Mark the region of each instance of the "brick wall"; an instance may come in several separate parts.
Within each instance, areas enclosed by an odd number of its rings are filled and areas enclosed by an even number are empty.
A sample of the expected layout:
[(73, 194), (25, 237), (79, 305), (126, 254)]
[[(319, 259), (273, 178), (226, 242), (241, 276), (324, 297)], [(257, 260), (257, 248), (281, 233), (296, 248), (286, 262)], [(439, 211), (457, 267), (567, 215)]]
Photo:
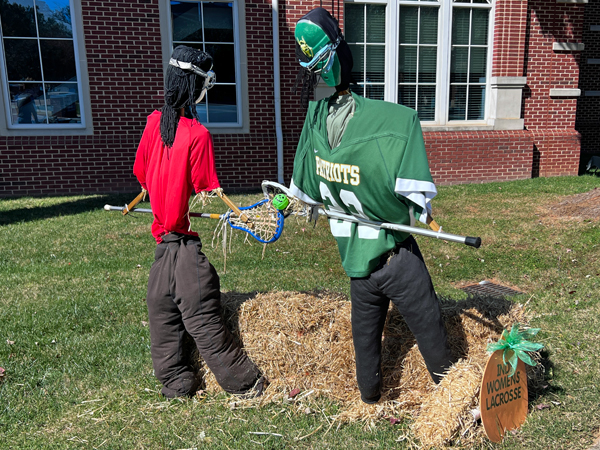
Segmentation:
[(585, 7), (583, 30), (583, 40), (585, 48), (581, 55), (581, 64), (579, 80), (579, 86), (582, 91), (582, 96), (578, 99), (577, 108), (576, 128), (581, 134), (581, 159), (580, 172), (585, 170), (585, 166), (592, 155), (600, 156), (600, 96), (585, 95), (591, 92), (599, 93), (600, 89), (600, 64), (589, 64), (587, 60), (600, 60), (600, 13), (600, 2), (589, 2)]
[[(162, 104), (162, 58), (158, 0), (134, 0), (130, 2), (81, 0), (94, 130), (93, 136), (43, 137), (0, 137), (0, 196), (75, 194), (137, 191), (138, 185), (131, 172), (136, 149), (147, 115)], [(549, 88), (577, 87), (579, 53), (552, 51), (552, 41), (581, 42), (584, 19), (584, 6), (535, 0), (498, 0), (494, 39), (493, 76), (527, 76), (523, 108), (526, 130), (509, 132), (429, 132), (424, 134), (436, 183), (444, 184), (493, 181), (577, 173), (577, 160), (579, 156), (579, 134), (574, 130), (577, 98), (549, 98)], [(251, 0), (246, 2), (246, 47), (248, 63), (250, 132), (246, 134), (215, 134), (216, 164), (222, 184), (228, 190), (256, 189), (263, 179), (277, 180), (275, 117), (273, 90), (272, 12), (270, 0)], [(320, 1), (288, 0), (279, 2), (279, 30), (285, 182), (289, 181), (296, 146), (305, 114), (299, 104), (299, 95), (291, 92), (299, 69), (295, 60), (293, 31), (296, 21), (313, 7), (321, 5)], [(324, 6), (343, 20), (343, 2), (323, 2)], [(585, 110), (598, 111), (591, 100)], [(597, 83), (598, 74), (585, 75)], [(577, 122), (582, 128), (587, 123), (583, 117)], [(596, 136), (588, 142), (599, 142)]]
[(574, 4), (560, 4), (553, 1), (539, 0), (530, 0), (528, 4), (527, 25), (527, 43), (524, 74), (527, 78), (527, 85), (523, 98), (525, 126), (532, 134), (534, 161), (533, 174), (540, 176), (574, 175), (578, 173), (580, 147), (579, 134), (575, 130), (575, 123), (577, 104), (577, 97), (550, 97), (550, 89), (578, 88), (579, 66), (581, 58), (580, 51), (553, 51), (553, 42), (581, 43), (584, 5)]
[(492, 76), (496, 77), (503, 76), (508, 76), (519, 77), (523, 76), (524, 57), (527, 46), (526, 35), (527, 2), (520, 0), (498, 0), (496, 4), (496, 9), (494, 29), (494, 50), (492, 66)]
[(424, 136), (430, 167), (435, 183), (439, 185), (473, 183), (514, 180), (532, 178), (532, 142), (530, 134), (526, 131), (469, 131), (467, 132), (425, 132)]
[(0, 137), (0, 196), (75, 194), (126, 191), (131, 192), (139, 188), (131, 174), (135, 150), (143, 129), (146, 115), (161, 103), (162, 65), (158, 4), (156, 0), (135, 0), (128, 2), (107, 1), (103, 2), (82, 0), (82, 11), (89, 76), (89, 84), (94, 132), (93, 136), (77, 136), (55, 137), (44, 136)]

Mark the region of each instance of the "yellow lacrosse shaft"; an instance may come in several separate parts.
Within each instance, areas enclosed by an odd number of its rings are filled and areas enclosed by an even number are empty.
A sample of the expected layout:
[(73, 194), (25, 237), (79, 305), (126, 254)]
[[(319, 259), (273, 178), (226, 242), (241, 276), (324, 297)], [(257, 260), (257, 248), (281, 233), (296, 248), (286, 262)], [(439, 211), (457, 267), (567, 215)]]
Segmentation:
[(126, 205), (125, 206), (122, 210), (122, 214), (125, 215), (135, 208), (136, 205), (142, 201), (145, 197), (147, 193), (146, 189), (142, 189), (141, 193), (130, 203)]
[(246, 214), (242, 213), (238, 207), (220, 190), (216, 190), (217, 194), (226, 205), (239, 217), (241, 221), (245, 223), (248, 228), (253, 229), (254, 225), (250, 219), (248, 218)]
[(428, 214), (426, 219), (427, 223), (433, 231), (437, 231), (436, 232), (441, 230), (441, 226), (435, 222), (435, 220)]

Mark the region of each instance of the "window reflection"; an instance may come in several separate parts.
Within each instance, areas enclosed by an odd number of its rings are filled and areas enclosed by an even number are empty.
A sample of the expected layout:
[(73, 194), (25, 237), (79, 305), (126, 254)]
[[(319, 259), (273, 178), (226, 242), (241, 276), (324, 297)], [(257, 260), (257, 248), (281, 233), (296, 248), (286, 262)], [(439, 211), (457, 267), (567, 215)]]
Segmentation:
[(235, 54), (233, 4), (229, 3), (189, 1), (171, 1), (171, 14), (173, 34), (173, 48), (179, 45), (184, 45), (204, 51), (212, 56), (217, 83), (206, 95), (205, 99), (196, 106), (201, 122), (205, 124), (226, 123), (238, 123), (238, 113), (239, 105), (237, 97), (236, 81), (237, 75)]
[(81, 123), (80, 104), (77, 74), (77, 68), (73, 35), (70, 4), (68, 0), (14, 0), (0, 0), (0, 18), (2, 26), (2, 42), (5, 58), (3, 69), (8, 82), (11, 102), (10, 107), (11, 124), (44, 124)]

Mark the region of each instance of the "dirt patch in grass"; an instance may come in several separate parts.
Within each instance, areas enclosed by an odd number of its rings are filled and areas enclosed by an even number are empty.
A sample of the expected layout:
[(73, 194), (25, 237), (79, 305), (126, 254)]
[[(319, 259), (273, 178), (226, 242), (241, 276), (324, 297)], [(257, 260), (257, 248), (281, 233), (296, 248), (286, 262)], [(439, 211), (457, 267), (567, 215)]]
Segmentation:
[(596, 188), (584, 193), (568, 196), (556, 203), (546, 206), (550, 216), (558, 218), (578, 219), (582, 220), (589, 219), (600, 219), (600, 188)]

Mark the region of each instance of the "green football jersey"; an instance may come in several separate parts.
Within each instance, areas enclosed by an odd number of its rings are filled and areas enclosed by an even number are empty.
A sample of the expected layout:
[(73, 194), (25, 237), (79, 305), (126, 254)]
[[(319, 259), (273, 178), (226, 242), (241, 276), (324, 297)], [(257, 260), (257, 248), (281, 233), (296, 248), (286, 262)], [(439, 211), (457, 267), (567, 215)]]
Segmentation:
[[(291, 188), (293, 194), (309, 203), (322, 203), (327, 210), (350, 214), (360, 218), (383, 222), (411, 225), (414, 217), (425, 223), (431, 200), (437, 193), (430, 172), (419, 120), (415, 111), (403, 106), (387, 102), (368, 99), (352, 94), (356, 105), (354, 116), (349, 121), (339, 146), (333, 149), (329, 146), (326, 124), (329, 98), (310, 103), (295, 157)], [(408, 237), (406, 233), (378, 228), (371, 225), (329, 219), (331, 231), (337, 242), (344, 269), (349, 277), (367, 277), (376, 267), (381, 256)]]

